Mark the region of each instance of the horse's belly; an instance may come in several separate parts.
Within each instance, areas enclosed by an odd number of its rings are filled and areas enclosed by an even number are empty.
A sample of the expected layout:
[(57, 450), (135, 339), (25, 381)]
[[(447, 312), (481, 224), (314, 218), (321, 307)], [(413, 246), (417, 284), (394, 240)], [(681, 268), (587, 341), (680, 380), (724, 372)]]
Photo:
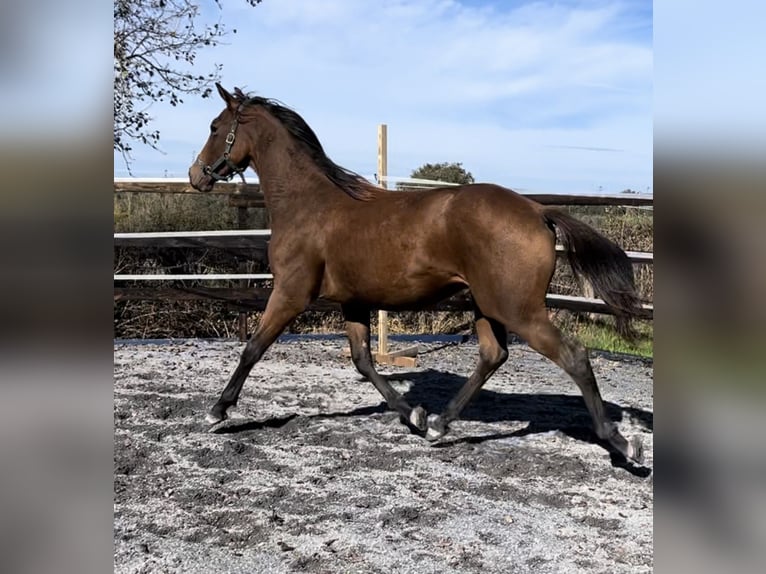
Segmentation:
[(323, 280), (320, 296), (324, 298), (342, 303), (353, 302), (364, 304), (374, 308), (387, 309), (417, 309), (437, 302), (463, 289), (466, 285), (465, 281), (454, 273), (422, 270), (417, 273), (394, 272), (383, 270), (371, 270), (367, 273), (360, 273), (360, 268), (341, 270), (328, 269)]

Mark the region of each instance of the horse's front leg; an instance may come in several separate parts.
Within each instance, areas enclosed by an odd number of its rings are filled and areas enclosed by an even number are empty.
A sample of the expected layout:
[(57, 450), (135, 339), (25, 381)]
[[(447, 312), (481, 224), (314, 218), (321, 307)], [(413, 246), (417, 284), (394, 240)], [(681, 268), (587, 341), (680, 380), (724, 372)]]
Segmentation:
[(291, 295), (275, 287), (267, 303), (265, 311), (260, 320), (255, 333), (248, 342), (242, 354), (238, 365), (221, 395), (206, 417), (207, 422), (214, 424), (219, 423), (227, 418), (227, 410), (232, 406), (236, 405), (245, 380), (253, 367), (260, 359), (265, 352), (284, 330), (310, 303), (310, 297)]

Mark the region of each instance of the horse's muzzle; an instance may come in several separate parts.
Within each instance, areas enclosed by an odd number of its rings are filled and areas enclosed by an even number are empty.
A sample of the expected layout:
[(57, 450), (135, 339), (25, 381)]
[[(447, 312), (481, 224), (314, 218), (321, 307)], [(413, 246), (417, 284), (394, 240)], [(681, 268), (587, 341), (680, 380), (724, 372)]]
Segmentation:
[(188, 173), (190, 185), (195, 189), (202, 192), (208, 192), (212, 190), (215, 182), (213, 178), (206, 174), (204, 172), (199, 166), (195, 164), (190, 168)]

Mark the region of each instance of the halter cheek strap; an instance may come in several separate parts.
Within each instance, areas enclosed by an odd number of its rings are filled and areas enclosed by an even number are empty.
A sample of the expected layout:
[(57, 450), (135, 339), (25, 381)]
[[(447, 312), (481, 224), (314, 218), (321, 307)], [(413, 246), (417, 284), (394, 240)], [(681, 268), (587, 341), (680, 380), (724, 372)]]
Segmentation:
[[(229, 132), (226, 137), (225, 141), (226, 145), (223, 154), (211, 165), (207, 165), (198, 157), (196, 161), (197, 165), (201, 166), (203, 173), (209, 176), (215, 181), (229, 181), (236, 175), (240, 175), (244, 172), (246, 168), (241, 168), (231, 161), (229, 155), (236, 138), (236, 131), (239, 123), (238, 119), (240, 110), (238, 109)], [(224, 165), (228, 167), (230, 171), (227, 175), (221, 175), (218, 171)]]

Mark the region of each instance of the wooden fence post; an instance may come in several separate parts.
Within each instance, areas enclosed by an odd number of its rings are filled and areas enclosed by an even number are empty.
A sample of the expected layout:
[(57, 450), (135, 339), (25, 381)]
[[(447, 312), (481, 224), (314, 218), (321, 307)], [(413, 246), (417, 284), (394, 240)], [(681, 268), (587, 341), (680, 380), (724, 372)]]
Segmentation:
[[(378, 351), (375, 358), (378, 363), (391, 364), (408, 367), (415, 366), (418, 347), (414, 346), (403, 349), (393, 352), (389, 351), (388, 338), (388, 313), (384, 310), (378, 310)], [(380, 124), (378, 127), (378, 163), (377, 172), (379, 185), (387, 189), (387, 124)], [(382, 242), (387, 238), (381, 238)]]
[[(240, 342), (245, 342), (247, 339), (247, 312), (241, 309), (238, 319), (238, 333)], [(237, 209), (237, 216), (238, 228), (243, 231), (247, 226), (247, 219), (248, 211), (246, 206), (239, 206)], [(240, 260), (239, 267), (239, 273), (247, 273), (246, 262)], [(239, 281), (239, 287), (246, 288), (248, 281), (243, 279)]]
[[(386, 179), (387, 173), (387, 124), (380, 124), (378, 127), (378, 153), (377, 170), (378, 182), (382, 187), (387, 188), (387, 183)], [(388, 355), (388, 318), (387, 311), (383, 310), (378, 310), (378, 355), (383, 356)]]

